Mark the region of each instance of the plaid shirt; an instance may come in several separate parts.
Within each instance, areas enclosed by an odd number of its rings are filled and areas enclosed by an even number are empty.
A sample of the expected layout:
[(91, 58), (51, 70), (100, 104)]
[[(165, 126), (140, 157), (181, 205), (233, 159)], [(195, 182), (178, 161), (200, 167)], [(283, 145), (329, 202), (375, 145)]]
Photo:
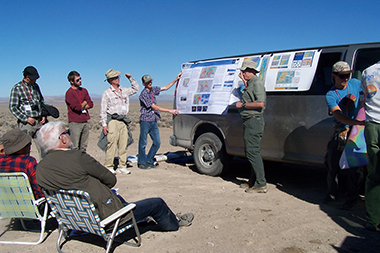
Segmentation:
[(160, 120), (160, 115), (159, 111), (155, 111), (151, 106), (154, 104), (157, 105), (156, 96), (160, 95), (161, 87), (154, 86), (156, 87), (152, 87), (151, 91), (145, 88), (140, 94), (139, 98), (141, 107), (140, 112), (141, 112), (140, 121), (152, 122)]
[(36, 170), (37, 162), (34, 157), (27, 155), (9, 155), (0, 154), (0, 172), (24, 172), (28, 176), (34, 195), (36, 200), (45, 197), (37, 184), (36, 177)]
[[(28, 117), (37, 118), (41, 117), (41, 104), (44, 100), (39, 87), (37, 83), (29, 84), (25, 81), (21, 81), (12, 87), (9, 102), (9, 108), (12, 114), (20, 121), (25, 124), (26, 124)], [(31, 108), (31, 110), (27, 110), (27, 108)]]
[[(102, 95), (101, 102), (100, 121), (103, 127), (107, 125), (107, 114), (111, 115), (116, 113), (116, 114), (126, 116), (129, 111), (129, 96), (134, 94), (139, 91), (139, 85), (133, 78), (129, 78), (132, 86), (131, 88), (127, 88), (119, 86), (120, 91), (116, 91), (110, 84), (110, 88), (104, 91)], [(126, 106), (126, 110), (124, 112), (122, 109), (123, 104)]]

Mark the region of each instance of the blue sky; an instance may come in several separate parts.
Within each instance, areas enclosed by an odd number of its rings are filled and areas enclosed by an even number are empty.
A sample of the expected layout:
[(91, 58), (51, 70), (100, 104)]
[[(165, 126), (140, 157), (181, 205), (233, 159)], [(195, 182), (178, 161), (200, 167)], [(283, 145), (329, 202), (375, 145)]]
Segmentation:
[[(39, 84), (44, 96), (57, 96), (64, 95), (69, 86), (66, 75), (73, 69), (81, 74), (83, 87), (87, 88), (91, 94), (101, 95), (108, 85), (104, 80), (104, 73), (111, 68), (126, 73), (131, 73), (141, 86), (141, 75), (150, 74), (154, 80), (153, 85), (163, 86), (172, 81), (180, 71), (181, 64), (187, 61), (296, 48), (380, 41), (379, 34), (379, 1), (329, 1), (325, 0), (313, 1), (250, 1), (230, 0), (208, 1), (141, 0), (87, 1), (82, 0), (48, 1), (25, 1), (13, 0), (0, 2), (0, 68), (2, 75), (0, 86), (0, 97), (8, 97), (12, 86), (22, 79), (22, 70), (29, 65), (35, 66), (40, 74)], [(130, 86), (129, 81), (123, 76), (120, 81), (123, 86)], [(163, 94), (173, 94), (174, 87)]]

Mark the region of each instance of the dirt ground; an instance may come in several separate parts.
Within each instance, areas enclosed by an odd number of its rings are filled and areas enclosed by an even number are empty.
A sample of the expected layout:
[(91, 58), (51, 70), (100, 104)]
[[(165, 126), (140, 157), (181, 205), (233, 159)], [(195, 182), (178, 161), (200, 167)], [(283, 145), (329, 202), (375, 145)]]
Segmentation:
[[(132, 164), (130, 175), (117, 174), (119, 192), (127, 201), (131, 202), (145, 198), (159, 196), (165, 200), (174, 213), (192, 212), (195, 216), (193, 224), (176, 232), (162, 232), (149, 225), (140, 226), (142, 237), (142, 245), (138, 248), (116, 243), (113, 252), (273, 252), (291, 253), (312, 252), (380, 252), (380, 233), (366, 231), (363, 227), (365, 223), (365, 214), (364, 201), (360, 201), (353, 211), (344, 211), (339, 209), (341, 202), (331, 205), (322, 204), (326, 192), (325, 175), (324, 169), (266, 162), (265, 167), (269, 190), (267, 194), (247, 194), (238, 185), (249, 177), (249, 165), (245, 160), (233, 159), (230, 171), (221, 177), (212, 177), (199, 174), (193, 163), (179, 164), (160, 162), (158, 169), (145, 171), (138, 169), (136, 164)], [(105, 244), (103, 239), (97, 236), (86, 235), (75, 237), (63, 244), (64, 252), (104, 252)], [(13, 240), (38, 241), (38, 233), (22, 231), (17, 221), (13, 223), (8, 219), (2, 219), (0, 223), (0, 240)], [(46, 240), (38, 246), (8, 245), (0, 244), (0, 252), (56, 252), (57, 230), (46, 234)], [(162, 145), (158, 153), (176, 152), (184, 149), (169, 145), (169, 137), (172, 133), (171, 127), (160, 127)], [(88, 153), (101, 162), (104, 162), (104, 154), (96, 145), (99, 130), (91, 130)], [(133, 131), (135, 142), (129, 149), (129, 155), (136, 155), (139, 130), (136, 126)], [(129, 232), (123, 235), (128, 240), (134, 234)]]

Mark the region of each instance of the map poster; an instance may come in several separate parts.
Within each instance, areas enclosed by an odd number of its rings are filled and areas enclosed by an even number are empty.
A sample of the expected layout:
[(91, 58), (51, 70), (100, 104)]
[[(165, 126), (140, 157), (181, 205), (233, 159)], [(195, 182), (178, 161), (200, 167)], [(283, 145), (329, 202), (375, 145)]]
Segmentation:
[(221, 114), (226, 111), (229, 104), (230, 97), (237, 71), (238, 59), (221, 59), (223, 60), (207, 61), (192, 63), (184, 63), (182, 66), (182, 75), (177, 88), (176, 105), (180, 113), (204, 113)]
[(288, 52), (275, 54), (272, 56), (272, 60), (266, 73), (265, 86), (267, 91), (278, 91), (282, 90), (295, 91), (304, 91), (309, 89), (315, 74), (320, 55), (320, 51), (316, 50), (308, 50), (306, 51)]
[(263, 82), (267, 92), (273, 92), (306, 91), (310, 89), (317, 67), (321, 51), (317, 49), (312, 50), (296, 51), (277, 53), (270, 53), (240, 57), (206, 61), (190, 62), (182, 64), (182, 76), (177, 87), (176, 94), (176, 108), (182, 113), (222, 114), (227, 112), (228, 106), (240, 101), (244, 85), (243, 81), (239, 78), (239, 69), (242, 65), (244, 61), (252, 61), (256, 69), (260, 71), (257, 75)]

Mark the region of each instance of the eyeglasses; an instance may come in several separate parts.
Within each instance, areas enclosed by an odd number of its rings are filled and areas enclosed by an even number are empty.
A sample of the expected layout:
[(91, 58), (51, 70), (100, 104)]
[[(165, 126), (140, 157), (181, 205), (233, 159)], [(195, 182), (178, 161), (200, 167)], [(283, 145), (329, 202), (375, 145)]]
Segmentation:
[(57, 138), (60, 139), (61, 136), (66, 134), (71, 135), (70, 129), (68, 129), (66, 130), (60, 134), (61, 135)]
[(74, 81), (78, 82), (82, 79), (80, 78), (79, 78)]
[(350, 75), (351, 74), (337, 74), (337, 76), (341, 79), (349, 79)]

